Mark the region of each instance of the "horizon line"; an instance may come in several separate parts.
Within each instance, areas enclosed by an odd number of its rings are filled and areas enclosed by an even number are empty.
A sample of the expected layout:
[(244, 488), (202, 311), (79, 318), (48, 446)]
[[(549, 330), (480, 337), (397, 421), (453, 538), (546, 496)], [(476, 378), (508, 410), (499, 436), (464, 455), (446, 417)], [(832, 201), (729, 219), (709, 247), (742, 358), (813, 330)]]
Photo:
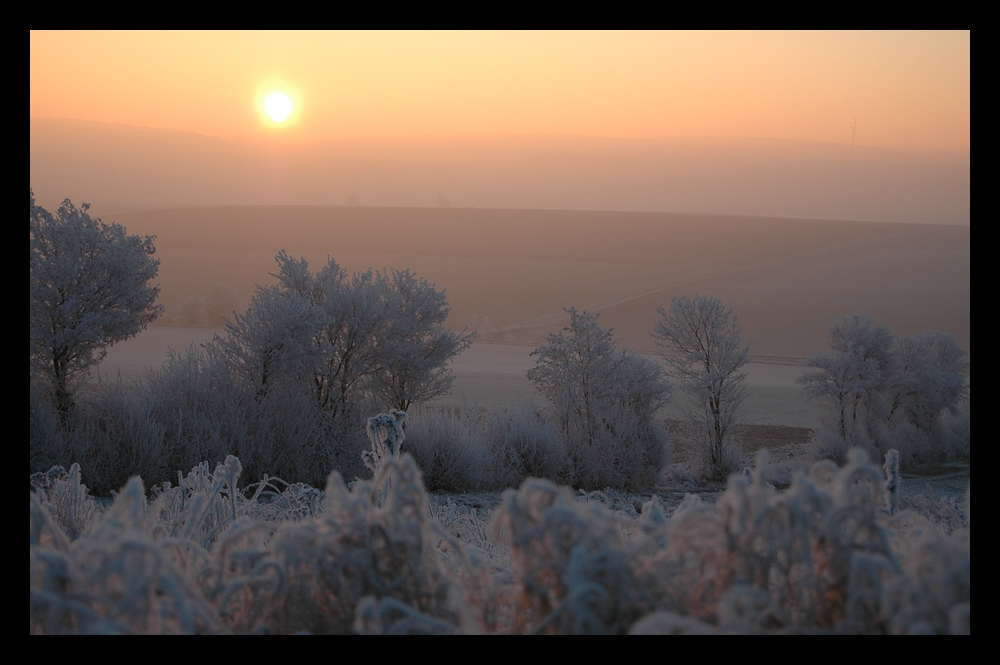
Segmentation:
[(558, 134), (491, 132), (448, 134), (441, 133), (399, 134), (381, 137), (370, 136), (356, 137), (327, 137), (307, 139), (286, 135), (282, 136), (262, 133), (257, 135), (239, 134), (229, 137), (192, 130), (130, 123), (58, 116), (29, 116), (29, 120), (73, 122), (116, 127), (125, 127), (160, 132), (186, 134), (233, 144), (257, 143), (264, 144), (279, 142), (301, 145), (314, 145), (326, 143), (384, 144), (401, 143), (423, 143), (437, 141), (461, 142), (470, 141), (525, 139), (560, 140), (577, 139), (604, 141), (637, 142), (718, 140), (741, 140), (809, 144), (860, 148), (898, 152), (930, 152), (958, 154), (971, 158), (971, 147), (941, 146), (908, 142), (898, 146), (828, 141), (813, 139), (742, 135), (655, 135), (638, 137), (575, 133)]

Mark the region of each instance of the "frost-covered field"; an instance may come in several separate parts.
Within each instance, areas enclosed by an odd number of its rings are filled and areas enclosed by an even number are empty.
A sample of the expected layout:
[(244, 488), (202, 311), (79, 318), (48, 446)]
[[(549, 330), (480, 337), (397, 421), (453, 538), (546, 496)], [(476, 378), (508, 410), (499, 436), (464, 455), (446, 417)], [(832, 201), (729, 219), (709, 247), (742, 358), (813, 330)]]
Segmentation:
[(446, 291), (451, 310), (447, 325), (457, 331), (467, 327), (478, 332), (477, 341), (509, 341), (537, 348), (566, 323), (564, 305), (601, 313), (602, 326), (613, 327), (627, 348), (644, 353), (658, 352), (650, 335), (658, 306), (667, 306), (675, 296), (709, 293), (734, 308), (755, 355), (807, 357), (825, 348), (829, 323), (851, 312), (867, 312), (899, 335), (929, 329), (951, 332), (970, 352), (970, 236), (968, 227), (595, 211), (279, 206), (248, 206), (154, 211), (114, 216), (133, 233), (156, 235), (165, 323), (221, 326), (221, 317), (245, 308), (256, 285), (273, 283), (274, 253), (283, 248), (319, 267), (332, 255), (349, 273), (387, 266), (410, 269)]
[(30, 633), (658, 633), (969, 633), (971, 576), (970, 493), (958, 499), (899, 495), (897, 467), (874, 465), (856, 450), (842, 468), (826, 460), (796, 471), (788, 489), (774, 490), (765, 455), (752, 471), (733, 475), (722, 493), (662, 493), (644, 497), (616, 492), (578, 492), (535, 478), (501, 494), (428, 495), (412, 456), (386, 460), (374, 480), (346, 484), (337, 472), (330, 475), (325, 491), (270, 479), (237, 490), (242, 465), (232, 456), (213, 470), (206, 463), (170, 484), (147, 489), (136, 477), (105, 507), (81, 486), (78, 468), (33, 477), (30, 501)]
[[(452, 393), (431, 403), (435, 407), (512, 407), (523, 401), (537, 400), (534, 389), (525, 373), (536, 364), (531, 354), (535, 347), (507, 344), (475, 342), (450, 364), (456, 378)], [(794, 381), (805, 371), (801, 365), (752, 362), (747, 366), (750, 392), (747, 408), (751, 423), (816, 428), (823, 422), (821, 405), (806, 398)], [(153, 326), (134, 338), (120, 343), (110, 349), (104, 362), (98, 366), (97, 373), (103, 378), (113, 380), (119, 375), (126, 381), (142, 376), (149, 368), (158, 368), (167, 360), (167, 349), (181, 350), (211, 340), (214, 334), (222, 334), (224, 330), (183, 326)], [(679, 399), (664, 410), (663, 417), (681, 417), (681, 406)]]

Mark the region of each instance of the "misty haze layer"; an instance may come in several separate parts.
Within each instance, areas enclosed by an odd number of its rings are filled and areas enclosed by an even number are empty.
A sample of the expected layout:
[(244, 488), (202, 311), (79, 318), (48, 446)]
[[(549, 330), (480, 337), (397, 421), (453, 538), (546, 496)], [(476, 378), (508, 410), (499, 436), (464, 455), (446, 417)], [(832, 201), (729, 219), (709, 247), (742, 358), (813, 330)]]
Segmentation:
[(563, 307), (573, 306), (601, 313), (601, 326), (612, 327), (628, 348), (652, 354), (657, 350), (650, 335), (658, 307), (668, 307), (673, 297), (698, 293), (720, 298), (737, 313), (754, 356), (802, 358), (826, 350), (829, 324), (853, 312), (865, 312), (898, 335), (933, 329), (955, 334), (964, 348), (970, 349), (971, 281), (970, 227), (632, 212), (289, 206), (248, 206), (163, 210), (107, 216), (134, 233), (155, 235), (166, 324), (221, 326), (221, 317), (246, 306), (255, 284), (273, 283), (274, 255), (283, 248), (319, 268), (331, 256), (349, 272), (388, 267), (412, 270), (445, 291), (452, 309), (446, 325), (453, 330), (477, 330), (477, 339), (537, 346), (568, 323)]
[(971, 216), (971, 169), (969, 153), (909, 152), (832, 143), (738, 138), (613, 139), (582, 137), (512, 137), (386, 142), (347, 141), (300, 144), (279, 141), (228, 141), (192, 133), (60, 119), (30, 119), (30, 179), (39, 203), (54, 208), (64, 197), (92, 203), (97, 214), (194, 206), (235, 205), (325, 205), (418, 206), (678, 212), (796, 218), (969, 225)]

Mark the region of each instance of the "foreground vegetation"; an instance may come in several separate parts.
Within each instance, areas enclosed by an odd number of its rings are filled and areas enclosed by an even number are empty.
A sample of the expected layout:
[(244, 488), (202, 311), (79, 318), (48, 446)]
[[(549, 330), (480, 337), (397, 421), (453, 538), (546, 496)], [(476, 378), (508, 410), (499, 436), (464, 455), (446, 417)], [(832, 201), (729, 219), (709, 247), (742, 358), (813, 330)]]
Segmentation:
[(634, 498), (613, 492), (585, 493), (533, 478), (502, 494), (495, 509), (471, 508), (425, 491), (419, 469), (410, 455), (384, 459), (373, 480), (346, 484), (338, 472), (331, 473), (324, 492), (267, 478), (240, 490), (241, 462), (233, 456), (214, 468), (202, 463), (176, 483), (151, 487), (148, 498), (140, 478), (133, 478), (107, 508), (100, 505), (80, 482), (80, 467), (34, 475), (30, 497), (30, 633), (549, 633), (969, 633), (971, 576), (970, 500), (909, 505), (898, 496), (898, 457), (890, 456), (882, 470), (856, 449), (842, 468), (823, 460), (797, 476), (787, 491), (777, 492), (767, 484), (764, 457), (752, 472), (730, 476), (727, 488), (713, 504), (690, 494), (669, 516), (655, 495), (635, 510)]

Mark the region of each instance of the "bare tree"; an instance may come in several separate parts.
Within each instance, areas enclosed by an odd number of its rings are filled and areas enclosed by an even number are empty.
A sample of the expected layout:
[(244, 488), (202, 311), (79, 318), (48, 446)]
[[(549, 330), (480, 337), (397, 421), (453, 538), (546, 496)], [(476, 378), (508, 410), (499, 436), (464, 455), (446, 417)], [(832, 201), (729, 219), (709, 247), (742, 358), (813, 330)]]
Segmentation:
[(88, 203), (76, 209), (67, 198), (54, 214), (35, 204), (32, 192), (30, 204), (30, 364), (32, 384), (44, 386), (58, 411), (65, 417), (73, 406), (75, 392), (92, 367), (104, 359), (108, 347), (137, 334), (162, 313), (163, 307), (155, 303), (160, 290), (150, 282), (158, 273), (159, 261), (154, 258), (154, 237), (127, 235), (124, 227), (114, 223), (108, 224), (90, 216)]
[(663, 356), (670, 368), (667, 372), (677, 379), (688, 400), (688, 419), (704, 442), (709, 474), (721, 478), (737, 460), (727, 460), (728, 451), (736, 445), (734, 434), (744, 418), (743, 406), (747, 394), (745, 365), (749, 362), (749, 344), (743, 345), (737, 318), (731, 309), (725, 309), (721, 300), (697, 294), (693, 299), (684, 296), (673, 299), (669, 310), (658, 308), (660, 319), (655, 323), (652, 335), (663, 350)]

